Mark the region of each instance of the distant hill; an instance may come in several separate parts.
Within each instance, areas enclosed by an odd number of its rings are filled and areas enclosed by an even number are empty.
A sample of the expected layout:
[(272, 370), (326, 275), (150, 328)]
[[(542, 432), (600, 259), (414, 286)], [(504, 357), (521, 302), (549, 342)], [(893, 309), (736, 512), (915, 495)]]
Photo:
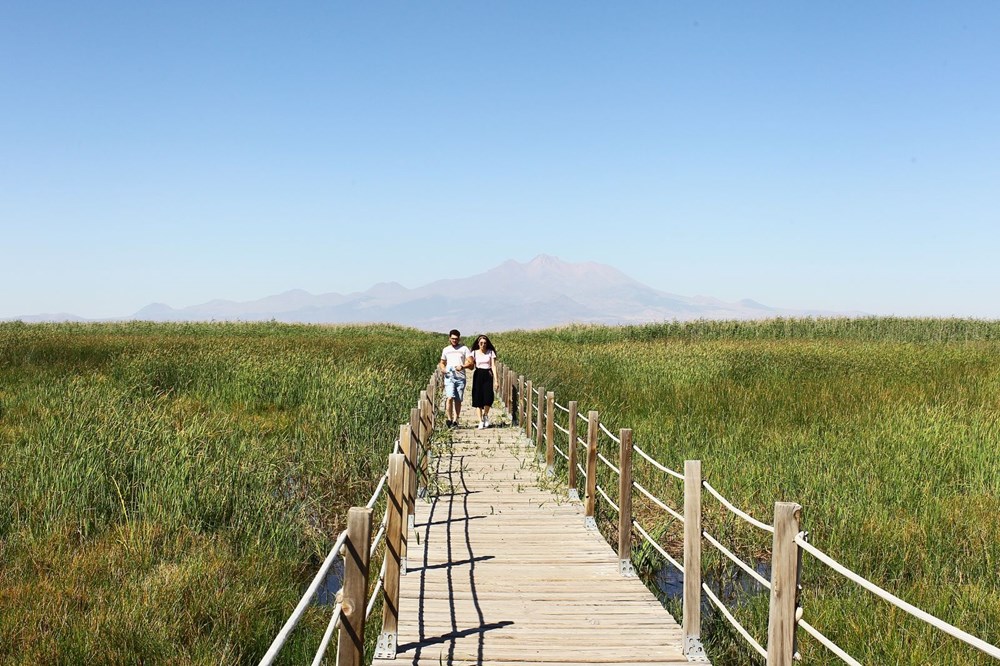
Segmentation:
[[(427, 330), (443, 331), (456, 327), (470, 332), (541, 328), (571, 323), (636, 324), (668, 320), (718, 319), (758, 319), (782, 316), (830, 315), (835, 313), (786, 310), (768, 307), (747, 298), (733, 304), (706, 297), (687, 297), (656, 290), (631, 278), (611, 266), (591, 262), (570, 263), (548, 255), (540, 255), (526, 263), (509, 260), (485, 272), (465, 278), (439, 280), (411, 290), (395, 282), (377, 284), (365, 291), (345, 295), (334, 293), (314, 295), (300, 289), (245, 302), (217, 300), (178, 309), (161, 303), (150, 304), (126, 319), (158, 321), (269, 321), (318, 323), (390, 322)], [(41, 315), (51, 321), (54, 315)], [(74, 317), (66, 315), (62, 322)]]

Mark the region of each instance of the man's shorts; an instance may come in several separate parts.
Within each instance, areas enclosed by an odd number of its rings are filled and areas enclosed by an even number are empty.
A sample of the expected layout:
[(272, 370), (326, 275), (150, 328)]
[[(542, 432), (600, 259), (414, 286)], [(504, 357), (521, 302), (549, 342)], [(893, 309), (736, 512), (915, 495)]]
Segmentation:
[(462, 401), (466, 384), (466, 380), (464, 376), (460, 377), (452, 377), (449, 373), (444, 380), (444, 394), (446, 399), (453, 399)]

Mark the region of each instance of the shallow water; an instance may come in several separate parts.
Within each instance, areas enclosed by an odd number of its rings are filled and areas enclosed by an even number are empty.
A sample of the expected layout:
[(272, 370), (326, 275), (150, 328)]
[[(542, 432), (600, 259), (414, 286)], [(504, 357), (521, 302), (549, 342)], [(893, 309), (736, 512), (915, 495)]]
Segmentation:
[(338, 557), (333, 563), (330, 568), (325, 579), (318, 589), (315, 596), (314, 605), (332, 606), (336, 605), (336, 597), (342, 586), (343, 582), (343, 572), (344, 566), (343, 559)]
[[(729, 607), (738, 607), (747, 603), (749, 598), (761, 594), (767, 594), (768, 590), (749, 574), (734, 565), (730, 564), (722, 569), (703, 571), (703, 581), (715, 595)], [(681, 602), (683, 598), (683, 574), (669, 563), (664, 563), (663, 567), (657, 572), (654, 579), (659, 590), (665, 598)], [(765, 579), (770, 580), (771, 572), (770, 563), (766, 561), (757, 561), (752, 568)], [(713, 603), (703, 596), (702, 605), (702, 614), (708, 614), (717, 611)]]

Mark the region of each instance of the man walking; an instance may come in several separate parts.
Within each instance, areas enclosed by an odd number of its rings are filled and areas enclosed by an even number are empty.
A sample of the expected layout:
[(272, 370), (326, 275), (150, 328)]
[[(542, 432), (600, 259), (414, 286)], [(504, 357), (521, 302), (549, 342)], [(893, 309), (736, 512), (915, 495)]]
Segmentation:
[(465, 364), (470, 352), (469, 348), (461, 343), (460, 332), (454, 329), (449, 332), (449, 345), (444, 348), (442, 352), (439, 367), (444, 374), (444, 392), (446, 399), (446, 426), (451, 427), (457, 427), (466, 383)]

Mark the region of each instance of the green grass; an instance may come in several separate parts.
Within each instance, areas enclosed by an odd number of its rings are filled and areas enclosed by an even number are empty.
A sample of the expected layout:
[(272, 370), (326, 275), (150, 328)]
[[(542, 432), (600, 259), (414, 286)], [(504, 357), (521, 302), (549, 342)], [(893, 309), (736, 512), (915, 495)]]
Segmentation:
[[(212, 324), (30, 325), (0, 323), (0, 662), (54, 664), (105, 663), (256, 664), (340, 531), (348, 506), (364, 504), (384, 469), (389, 451), (437, 360), (441, 337), (396, 327), (313, 327), (272, 324)], [(282, 654), (284, 664), (311, 659), (330, 609), (312, 608)]]
[[(560, 404), (577, 399), (582, 413), (595, 408), (609, 429), (632, 427), (636, 443), (657, 459), (681, 471), (684, 459), (701, 459), (705, 478), (724, 495), (762, 521), (770, 523), (775, 500), (801, 503), (812, 543), (849, 567), (914, 604), (996, 645), (1000, 639), (1000, 323), (962, 320), (861, 319), (675, 323), (623, 328), (583, 327), (499, 334), (495, 338), (502, 361), (555, 393)], [(993, 661), (886, 605), (805, 555), (804, 617), (865, 664), (985, 664)], [(706, 528), (750, 562), (767, 555), (771, 538), (731, 517), (707, 494), (704, 500)], [(716, 622), (706, 628), (712, 657), (719, 664), (758, 663), (737, 635)], [(762, 643), (766, 638), (766, 595), (742, 597), (735, 613)], [(635, 511), (680, 556), (680, 528), (639, 498)], [(636, 478), (678, 507), (682, 506), (681, 484), (636, 461)], [(801, 651), (807, 663), (842, 663), (801, 631)], [(602, 436), (601, 450), (614, 460), (615, 444)], [(614, 497), (618, 484), (607, 474), (601, 481)], [(706, 543), (707, 568), (721, 566)], [(612, 515), (604, 511), (603, 524), (610, 530)]]

